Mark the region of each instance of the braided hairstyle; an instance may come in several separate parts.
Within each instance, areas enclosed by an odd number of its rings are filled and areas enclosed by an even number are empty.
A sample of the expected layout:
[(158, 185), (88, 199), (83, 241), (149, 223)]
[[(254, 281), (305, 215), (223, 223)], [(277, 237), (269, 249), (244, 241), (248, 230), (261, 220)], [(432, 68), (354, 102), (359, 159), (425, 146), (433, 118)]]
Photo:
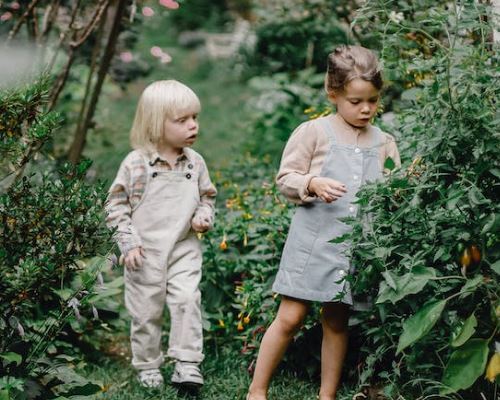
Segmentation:
[(383, 86), (383, 82), (381, 70), (381, 65), (376, 55), (370, 50), (360, 46), (352, 45), (339, 45), (333, 52), (329, 54), (327, 61), (327, 70), (325, 78), (325, 89), (328, 94), (337, 91), (342, 91), (349, 82), (357, 78), (370, 82), (380, 91)]

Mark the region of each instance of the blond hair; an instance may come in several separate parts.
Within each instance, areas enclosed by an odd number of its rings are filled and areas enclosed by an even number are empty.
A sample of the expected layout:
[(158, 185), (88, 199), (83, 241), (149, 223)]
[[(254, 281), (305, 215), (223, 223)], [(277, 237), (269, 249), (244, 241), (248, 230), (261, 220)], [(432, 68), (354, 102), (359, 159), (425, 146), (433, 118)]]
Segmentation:
[(383, 81), (381, 71), (381, 65), (376, 56), (372, 51), (361, 46), (347, 45), (341, 45), (329, 54), (327, 61), (327, 70), (325, 78), (325, 89), (328, 94), (337, 91), (342, 91), (349, 82), (357, 78), (370, 82), (380, 91), (383, 86)]
[(164, 134), (164, 125), (166, 118), (175, 119), (184, 115), (199, 113), (201, 107), (199, 99), (195, 93), (187, 86), (175, 80), (163, 80), (159, 81), (155, 81), (145, 88), (139, 100), (134, 120), (130, 134), (130, 140), (132, 148), (150, 151), (154, 150), (161, 141)]

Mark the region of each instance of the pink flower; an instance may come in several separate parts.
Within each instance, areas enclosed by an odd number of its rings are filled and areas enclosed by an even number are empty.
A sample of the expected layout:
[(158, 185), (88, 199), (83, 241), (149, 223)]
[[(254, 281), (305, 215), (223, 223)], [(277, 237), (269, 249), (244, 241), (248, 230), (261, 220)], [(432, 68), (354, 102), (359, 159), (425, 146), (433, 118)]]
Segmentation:
[(130, 63), (133, 59), (133, 54), (129, 51), (124, 51), (126, 52), (121, 52), (119, 58), (120, 56), (121, 61), (125, 63)]
[(13, 17), (11, 16), (13, 16), (11, 12), (6, 12), (0, 16), (0, 21), (5, 22), (3, 21), (7, 21)]
[(20, 4), (16, 1), (15, 1), (11, 3), (10, 4), (10, 8), (14, 10), (18, 10), (20, 8)]
[(159, 3), (163, 6), (169, 9), (174, 9), (172, 10), (178, 9), (180, 5), (174, 0), (159, 0)]
[(164, 52), (161, 56), (160, 58), (160, 62), (163, 64), (166, 64), (171, 62), (172, 61), (172, 57), (168, 54)]
[(150, 52), (153, 56), (158, 58), (162, 56), (163, 52), (161, 48), (157, 46), (155, 46), (150, 49)]
[(142, 8), (142, 12), (143, 16), (147, 17), (151, 17), (155, 14), (154, 10), (150, 7), (146, 7), (148, 6)]

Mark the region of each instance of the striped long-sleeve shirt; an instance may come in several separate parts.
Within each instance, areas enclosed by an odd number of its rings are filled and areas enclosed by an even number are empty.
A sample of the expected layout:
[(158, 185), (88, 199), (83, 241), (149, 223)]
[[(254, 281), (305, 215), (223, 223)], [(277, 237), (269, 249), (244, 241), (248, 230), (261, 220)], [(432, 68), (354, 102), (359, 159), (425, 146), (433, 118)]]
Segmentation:
[(156, 152), (147, 153), (136, 150), (129, 153), (121, 164), (116, 177), (109, 190), (106, 208), (107, 215), (106, 222), (109, 227), (116, 228), (115, 239), (122, 254), (126, 255), (130, 250), (142, 245), (141, 239), (132, 223), (132, 215), (133, 211), (140, 201), (145, 191), (148, 180), (146, 162), (154, 172), (159, 172), (172, 170), (177, 171), (195, 172), (198, 177), (198, 184), (200, 196), (200, 202), (193, 216), (207, 219), (213, 226), (215, 204), (216, 188), (211, 182), (206, 164), (202, 156), (191, 148), (185, 148), (172, 166)]

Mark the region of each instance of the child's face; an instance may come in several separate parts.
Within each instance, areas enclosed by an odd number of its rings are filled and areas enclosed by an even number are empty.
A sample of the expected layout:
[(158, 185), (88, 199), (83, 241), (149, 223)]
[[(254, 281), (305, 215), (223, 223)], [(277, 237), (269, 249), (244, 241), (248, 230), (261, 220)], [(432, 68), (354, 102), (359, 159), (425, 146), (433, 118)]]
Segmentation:
[(362, 128), (368, 125), (375, 114), (377, 110), (379, 99), (379, 91), (372, 83), (359, 78), (356, 78), (349, 82), (345, 87), (343, 91), (339, 91), (329, 94), (329, 98), (332, 103), (336, 105), (337, 113), (341, 115), (346, 122), (355, 127)]
[(197, 137), (199, 126), (197, 114), (186, 114), (174, 118), (166, 117), (164, 124), (164, 144), (168, 145), (175, 149), (179, 149), (193, 145)]

